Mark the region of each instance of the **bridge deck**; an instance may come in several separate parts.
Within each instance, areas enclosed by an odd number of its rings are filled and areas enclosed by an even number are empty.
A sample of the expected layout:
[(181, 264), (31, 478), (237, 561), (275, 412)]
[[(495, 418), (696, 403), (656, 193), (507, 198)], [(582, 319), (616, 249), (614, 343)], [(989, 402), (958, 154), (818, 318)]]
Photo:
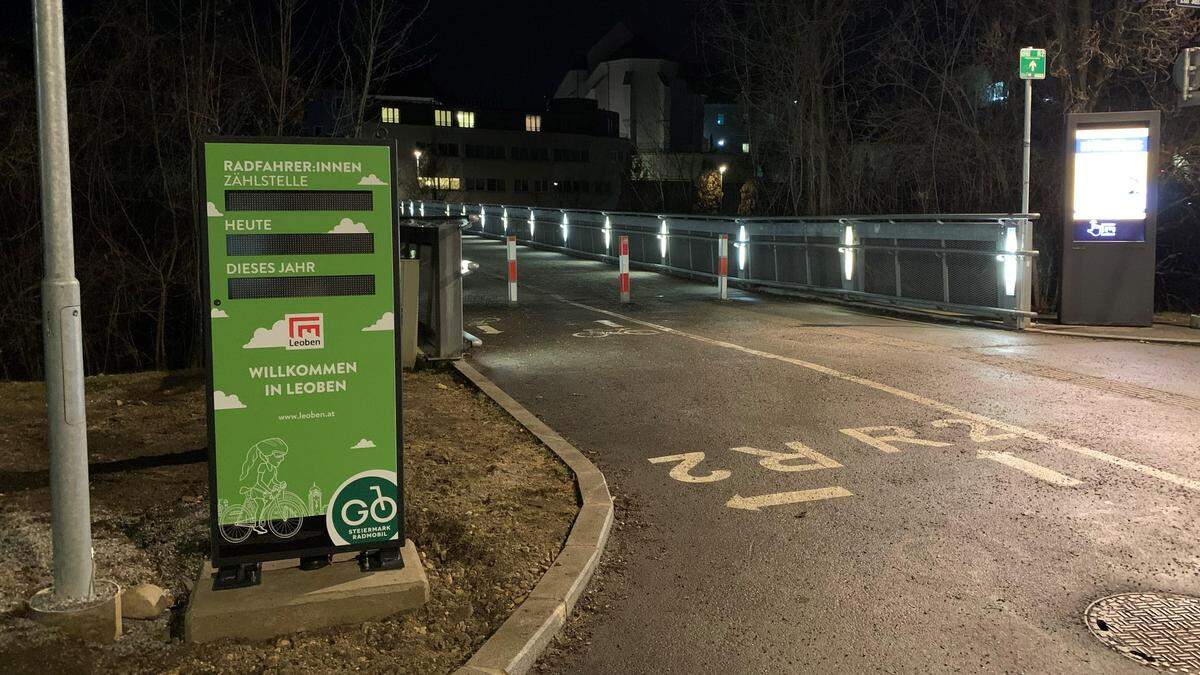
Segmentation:
[(1153, 588), (1200, 595), (1200, 469), (1200, 352), (1190, 347), (1101, 341), (906, 321), (842, 308), (731, 291), (732, 301), (719, 303), (714, 286), (643, 272), (633, 272), (633, 305), (620, 306), (614, 267), (520, 247), (520, 304), (507, 304), (503, 244), (467, 237), (463, 254), (483, 267), (466, 281), (466, 327), (486, 342), (469, 357), (477, 367), (591, 456), (608, 476), (620, 509), (607, 569), (599, 578), (599, 612), (589, 614), (548, 665), (554, 672), (775, 672), (800, 670), (1015, 670), (1031, 672), (1103, 672), (1129, 669), (1128, 662), (1090, 638), (1080, 616), (1091, 599), (1118, 591)]

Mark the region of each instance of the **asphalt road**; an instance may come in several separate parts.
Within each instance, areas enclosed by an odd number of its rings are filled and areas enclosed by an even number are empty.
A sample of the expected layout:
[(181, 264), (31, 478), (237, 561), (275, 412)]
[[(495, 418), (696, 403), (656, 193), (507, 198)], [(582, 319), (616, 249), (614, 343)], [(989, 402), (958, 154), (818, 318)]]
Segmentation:
[(506, 302), (503, 246), (498, 241), (466, 238), (463, 254), (483, 266), (465, 282), (467, 328), (485, 341), (468, 358), (519, 401), (586, 452), (611, 479), (616, 494), (637, 504), (638, 534), (618, 534), (622, 569), (604, 582), (618, 599), (585, 621), (586, 635), (554, 658), (551, 669), (563, 672), (830, 672), (895, 671), (1123, 672), (1143, 669), (1092, 638), (1081, 618), (1090, 601), (1117, 592), (1158, 589), (1200, 596), (1200, 348), (1060, 337), (902, 320), (830, 305), (733, 291), (730, 302), (718, 302), (714, 286), (634, 271), (631, 305), (619, 305), (615, 267), (519, 247), (520, 303)]

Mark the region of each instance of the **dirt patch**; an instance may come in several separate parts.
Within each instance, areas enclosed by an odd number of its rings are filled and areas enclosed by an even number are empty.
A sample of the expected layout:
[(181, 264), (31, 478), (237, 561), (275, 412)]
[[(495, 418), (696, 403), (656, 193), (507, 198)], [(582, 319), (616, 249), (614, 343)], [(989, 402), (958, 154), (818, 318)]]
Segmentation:
[(28, 621), (24, 604), (35, 591), (50, 584), (49, 500), (43, 392), (39, 383), (0, 383), (0, 670), (7, 672), (206, 672), (363, 670), (418, 673), (447, 672), (462, 664), (526, 596), (559, 552), (578, 507), (570, 473), (533, 437), (484, 396), (446, 371), (424, 371), (404, 376), (406, 526), (422, 555), (431, 586), (431, 602), (412, 615), (262, 642), (227, 641), (197, 646), (180, 642), (180, 622), (191, 585), (208, 550), (207, 481), (202, 375), (194, 372), (99, 376), (88, 379), (88, 418), (92, 481), (93, 534), (98, 575), (128, 586), (150, 581), (170, 590), (177, 599), (168, 615), (155, 621), (125, 620), (125, 636), (115, 645), (95, 648)]

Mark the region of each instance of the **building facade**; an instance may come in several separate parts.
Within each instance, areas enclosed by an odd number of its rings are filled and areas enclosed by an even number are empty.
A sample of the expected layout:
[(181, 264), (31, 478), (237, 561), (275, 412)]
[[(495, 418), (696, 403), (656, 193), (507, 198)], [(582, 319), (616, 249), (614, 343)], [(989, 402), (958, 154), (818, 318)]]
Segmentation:
[(749, 123), (740, 105), (728, 103), (705, 103), (703, 124), (704, 144), (704, 151), (732, 154), (750, 154)]
[(619, 24), (588, 52), (586, 66), (567, 71), (555, 94), (555, 99), (588, 99), (596, 101), (600, 109), (615, 112), (619, 117), (619, 136), (630, 140), (638, 152), (694, 152), (702, 149), (701, 122), (704, 98), (692, 91), (677, 62), (664, 57), (655, 46), (636, 37), (624, 26)]
[(604, 209), (616, 208), (629, 165), (630, 144), (619, 136), (617, 114), (600, 110), (594, 100), (555, 100), (547, 110), (538, 112), (484, 110), (444, 104), (436, 99), (388, 96), (375, 97), (376, 119), (363, 128), (366, 137), (396, 139), (401, 153), (399, 180), (402, 196), (479, 203), (498, 203)]

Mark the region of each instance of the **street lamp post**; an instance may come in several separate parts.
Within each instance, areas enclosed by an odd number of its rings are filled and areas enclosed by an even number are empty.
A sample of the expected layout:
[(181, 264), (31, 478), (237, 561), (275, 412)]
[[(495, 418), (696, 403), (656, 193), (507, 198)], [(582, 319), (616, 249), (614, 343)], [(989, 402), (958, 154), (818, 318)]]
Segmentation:
[(44, 255), (42, 304), (45, 391), (50, 458), (49, 477), (51, 502), (52, 584), (28, 600), (33, 619), (91, 641), (114, 642), (121, 633), (120, 589), (113, 581), (95, 579), (92, 547), (80, 288), (75, 275), (63, 15), (61, 0), (35, 0), (33, 6)]
[(80, 290), (75, 274), (72, 221), (71, 188), (62, 7), (60, 0), (38, 0), (34, 3), (44, 254), (45, 267), (42, 288), (45, 388), (49, 433), (53, 560), (53, 597), (67, 606), (94, 601), (86, 424), (85, 416)]
[[(416, 166), (416, 176), (415, 180), (416, 184), (416, 192), (418, 196), (420, 196), (422, 187), (421, 182), (421, 165), (422, 151), (419, 149), (414, 149), (413, 154)], [(437, 198), (435, 194), (433, 198)]]

